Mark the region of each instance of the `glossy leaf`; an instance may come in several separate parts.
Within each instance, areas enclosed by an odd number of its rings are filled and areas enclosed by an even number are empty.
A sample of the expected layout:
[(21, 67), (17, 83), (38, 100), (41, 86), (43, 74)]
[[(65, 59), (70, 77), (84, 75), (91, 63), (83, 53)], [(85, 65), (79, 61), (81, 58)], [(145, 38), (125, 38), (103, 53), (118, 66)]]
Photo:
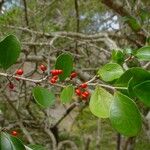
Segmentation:
[(134, 67), (130, 69), (123, 73), (120, 77), (116, 82), (115, 85), (118, 86), (124, 87), (128, 87), (128, 84), (132, 77), (133, 78), (134, 78), (135, 83), (137, 84), (146, 80), (150, 79), (150, 73), (147, 71), (141, 68), (137, 67)]
[(21, 51), (21, 48), (20, 43), (17, 38), (13, 35), (10, 35), (8, 36), (0, 42), (0, 66), (4, 69), (6, 70), (7, 69), (16, 62), (18, 58)]
[(64, 103), (65, 105), (65, 103), (69, 103), (72, 99), (74, 92), (74, 87), (72, 85), (68, 85), (70, 86), (65, 87), (61, 93), (60, 98), (63, 104)]
[(136, 57), (137, 55), (138, 59), (145, 61), (150, 61), (150, 46), (146, 46), (144, 47), (143, 47), (137, 50)]
[(0, 148), (3, 150), (26, 150), (25, 147), (19, 139), (15, 137), (9, 135), (9, 134), (2, 132), (1, 131), (0, 140)]
[(111, 57), (112, 61), (112, 62), (120, 64), (123, 64), (124, 60), (124, 56), (123, 52), (122, 52), (119, 50), (113, 50), (112, 53), (112, 59)]
[(150, 107), (150, 80), (146, 81), (140, 84), (136, 85), (133, 89), (135, 94), (139, 99), (140, 100), (145, 104), (145, 105)]
[(108, 118), (109, 116), (110, 105), (113, 98), (113, 96), (108, 92), (104, 89), (99, 86), (97, 86), (95, 90), (92, 94), (90, 100), (89, 107), (92, 113), (96, 116), (100, 118)]
[(46, 108), (54, 104), (55, 98), (54, 94), (52, 92), (45, 88), (38, 86), (34, 88), (33, 87), (33, 92), (32, 90), (34, 98), (37, 103), (38, 104), (43, 107)]
[(126, 136), (133, 137), (131, 136), (135, 136), (140, 132), (142, 125), (141, 116), (139, 111), (135, 103), (128, 97), (124, 95), (119, 92), (116, 92), (114, 96), (110, 110), (110, 120), (113, 127), (120, 133)]
[(103, 67), (99, 69), (98, 74), (103, 80), (109, 82), (107, 81), (112, 81), (119, 78), (123, 73), (123, 69), (122, 68), (119, 64), (115, 63), (109, 63), (103, 66)]
[(133, 76), (132, 77), (128, 83), (128, 91), (129, 95), (133, 98), (136, 96), (134, 90), (133, 89), (136, 85), (141, 83), (147, 80), (150, 80), (150, 73), (147, 71), (141, 68), (135, 68), (137, 69), (133, 69), (132, 72)]
[(55, 69), (59, 69), (63, 70), (63, 72), (60, 76), (59, 74), (59, 79), (62, 81), (66, 79), (68, 77), (69, 77), (73, 69), (73, 57), (68, 53), (64, 53), (62, 54), (57, 58), (55, 66)]

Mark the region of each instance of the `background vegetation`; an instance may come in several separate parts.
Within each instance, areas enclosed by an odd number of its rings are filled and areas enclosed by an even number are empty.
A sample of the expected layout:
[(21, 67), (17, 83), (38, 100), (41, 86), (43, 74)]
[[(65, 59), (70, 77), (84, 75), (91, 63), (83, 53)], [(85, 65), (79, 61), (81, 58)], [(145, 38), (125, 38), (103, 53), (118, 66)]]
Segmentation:
[[(0, 0), (0, 37), (1, 39), (10, 34), (16, 35), (21, 42), (22, 48), (20, 57), (14, 65), (6, 71), (9, 74), (13, 74), (17, 68), (23, 68), (24, 72), (24, 77), (34, 79), (42, 78), (43, 74), (39, 69), (39, 64), (48, 64), (49, 70), (53, 69), (57, 56), (64, 52), (70, 52), (74, 58), (74, 69), (78, 74), (77, 83), (88, 81), (97, 73), (98, 69), (109, 61), (113, 50), (122, 50), (128, 52), (128, 54), (145, 45), (150, 45), (150, 41), (149, 37), (150, 31), (150, 0), (60, 0)], [(55, 142), (61, 143), (60, 149), (68, 150), (72, 149), (91, 150), (104, 150), (125, 149), (123, 145), (128, 145), (127, 149), (144, 150), (150, 150), (150, 120), (149, 109), (140, 103), (138, 104), (143, 112), (144, 122), (141, 133), (135, 138), (128, 138), (120, 135), (112, 128), (108, 119), (100, 119), (94, 116), (84, 104), (75, 107), (68, 112), (68, 109), (72, 104), (63, 105), (60, 101), (60, 93), (62, 86), (58, 82), (58, 86), (53, 86), (46, 82), (42, 85), (55, 92), (57, 98), (55, 105), (47, 109), (43, 109), (36, 105), (31, 92), (32, 88), (35, 84), (31, 82), (26, 82), (22, 80), (19, 81), (12, 79), (16, 89), (12, 90), (8, 89), (8, 78), (0, 76), (0, 124), (1, 128), (5, 128), (9, 134), (13, 130), (17, 130), (19, 134), (18, 137), (27, 145), (42, 145), (41, 149), (36, 147), (35, 150), (52, 149)], [(131, 60), (127, 61), (124, 67), (127, 68), (140, 66), (148, 70), (150, 69), (150, 62), (139, 62), (135, 57)], [(56, 126), (52, 126), (63, 116), (65, 116)], [(91, 91), (95, 88), (91, 85), (90, 89)], [(72, 99), (77, 102), (77, 96)], [(51, 128), (48, 131), (47, 127)]]

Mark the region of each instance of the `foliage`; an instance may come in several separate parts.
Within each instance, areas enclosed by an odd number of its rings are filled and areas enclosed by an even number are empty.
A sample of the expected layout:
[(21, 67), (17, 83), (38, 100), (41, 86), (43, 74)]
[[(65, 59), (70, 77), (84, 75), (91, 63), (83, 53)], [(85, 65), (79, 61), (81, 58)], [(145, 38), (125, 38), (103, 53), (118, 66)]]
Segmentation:
[[(148, 112), (150, 105), (150, 79), (149, 64), (150, 58), (149, 33), (149, 20), (150, 16), (146, 7), (149, 2), (143, 1), (144, 8), (140, 8), (140, 1), (137, 5), (135, 0), (127, 3), (128, 10), (124, 7), (120, 7), (120, 3), (125, 4), (127, 2), (110, 1), (111, 3), (101, 0), (86, 1), (76, 0), (47, 1), (42, 2), (34, 0), (26, 4), (20, 3), (10, 4), (13, 6), (6, 9), (5, 13), (1, 13), (0, 20), (1, 37), (5, 37), (0, 42), (0, 86), (1, 90), (0, 109), (0, 116), (2, 118), (2, 128), (0, 131), (0, 145), (2, 149), (23, 150), (43, 150), (58, 147), (64, 142), (63, 149), (71, 148), (76, 146), (85, 148), (86, 142), (90, 139), (91, 143), (89, 149), (99, 148), (99, 140), (100, 122), (104, 122), (105, 126), (109, 126), (108, 135), (116, 132), (124, 136), (123, 138), (137, 137), (141, 135), (142, 121), (141, 116), (143, 117)], [(10, 135), (9, 131), (13, 126), (21, 129), (20, 141), (17, 137)], [(16, 73), (19, 69), (26, 68), (20, 75)], [(70, 120), (65, 122), (65, 130), (63, 126), (63, 120), (70, 117)], [(44, 70), (40, 69), (41, 63), (45, 68)], [(93, 141), (87, 136), (92, 135)], [(72, 77), (72, 72), (77, 75)], [(100, 141), (106, 143), (105, 139)], [(32, 139), (36, 141), (34, 145)], [(50, 71), (55, 70), (54, 74)], [(8, 129), (4, 130), (6, 125)], [(112, 12), (107, 8), (111, 8)], [(77, 134), (81, 133), (81, 137)]]

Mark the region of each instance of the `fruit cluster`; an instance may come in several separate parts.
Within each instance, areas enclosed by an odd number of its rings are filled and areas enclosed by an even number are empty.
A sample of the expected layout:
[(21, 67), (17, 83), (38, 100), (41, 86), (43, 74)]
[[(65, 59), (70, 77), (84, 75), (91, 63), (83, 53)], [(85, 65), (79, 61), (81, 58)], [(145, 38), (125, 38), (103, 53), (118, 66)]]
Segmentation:
[[(88, 85), (87, 83), (84, 83), (80, 85), (76, 88), (75, 92), (76, 94), (77, 95), (81, 98), (86, 101), (88, 98), (90, 94), (88, 90), (85, 89), (89, 86)], [(55, 84), (58, 80), (58, 76), (63, 73), (63, 70), (55, 69), (56, 70), (51, 70), (50, 73), (52, 75), (49, 79), (49, 81), (51, 84)], [(43, 64), (42, 63), (39, 67), (40, 71), (41, 70), (44, 74), (47, 69), (47, 66), (46, 66)], [(24, 71), (22, 69), (18, 69), (15, 74), (19, 76), (23, 75)], [(70, 76), (70, 80), (72, 80), (72, 79), (77, 77), (78, 73), (77, 75), (77, 72), (73, 71)], [(8, 86), (11, 90), (14, 89), (15, 85), (14, 87), (14, 84), (10, 81)], [(19, 80), (17, 77), (16, 80)]]
[(88, 90), (85, 89), (89, 86), (88, 85), (87, 83), (83, 83), (77, 87), (75, 91), (76, 94), (84, 100), (86, 101), (88, 98), (90, 94)]
[(50, 83), (52, 84), (56, 83), (58, 79), (58, 75), (62, 74), (64, 72), (61, 70), (56, 70), (58, 69), (54, 70), (51, 70), (50, 73), (52, 74), (52, 78), (50, 78)]
[[(75, 91), (76, 94), (84, 100), (87, 100), (90, 94), (89, 93), (87, 90), (84, 90), (88, 87), (87, 83), (84, 83), (80, 85), (79, 86)], [(58, 79), (58, 75), (62, 74), (64, 72), (61, 70), (51, 70), (50, 73), (52, 74), (52, 78), (50, 78), (50, 83), (52, 84), (56, 83)], [(77, 77), (78, 73), (77, 75), (77, 72), (73, 71), (70, 76), (70, 80), (72, 80), (72, 79)], [(46, 71), (47, 68), (43, 65), (41, 65), (40, 68), (43, 72)]]

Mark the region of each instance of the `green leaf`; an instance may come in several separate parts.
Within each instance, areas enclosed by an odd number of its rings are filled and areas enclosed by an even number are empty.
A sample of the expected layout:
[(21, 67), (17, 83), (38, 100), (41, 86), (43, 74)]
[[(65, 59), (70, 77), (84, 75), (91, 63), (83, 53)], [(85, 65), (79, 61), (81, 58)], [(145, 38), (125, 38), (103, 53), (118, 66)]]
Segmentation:
[(116, 81), (115, 86), (123, 87), (127, 87), (128, 89), (128, 91), (124, 90), (126, 91), (123, 91), (124, 94), (129, 96), (130, 97), (134, 98), (135, 96), (135, 92), (134, 94), (133, 88), (134, 86), (143, 82), (147, 80), (150, 80), (150, 73), (147, 71), (141, 68), (137, 67), (134, 67), (130, 69), (125, 72), (124, 71), (124, 75), (123, 73), (122, 76)]
[(57, 58), (55, 66), (55, 69), (59, 69), (63, 70), (63, 73), (60, 75), (59, 76), (60, 81), (62, 81), (66, 79), (68, 77), (69, 77), (73, 69), (73, 57), (68, 53), (64, 53), (62, 54)]
[(141, 29), (141, 25), (139, 24), (138, 19), (137, 21), (134, 17), (130, 16), (126, 16), (125, 18), (124, 16), (124, 21), (127, 22), (134, 31), (139, 31)]
[(139, 57), (137, 58), (143, 61), (150, 61), (150, 46), (147, 46), (143, 47), (137, 50), (136, 56)]
[(65, 105), (65, 103), (69, 103), (72, 99), (74, 92), (74, 87), (72, 85), (68, 85), (70, 86), (65, 87), (61, 93), (60, 97), (63, 104), (64, 103)]
[(150, 107), (150, 80), (148, 81), (146, 81), (140, 84), (136, 85), (133, 89), (135, 94), (139, 99), (140, 100), (145, 104), (145, 105)]
[(146, 80), (150, 79), (150, 73), (147, 71), (139, 67), (134, 67), (130, 69), (123, 73), (117, 81), (116, 81), (115, 85), (118, 86), (124, 87), (128, 87), (128, 84), (132, 77), (134, 79), (135, 83), (136, 84), (137, 84)]
[(9, 135), (9, 134), (2, 132), (1, 131), (0, 140), (0, 148), (3, 150), (26, 150), (24, 146), (21, 141), (17, 138)]
[(7, 69), (16, 62), (18, 58), (21, 51), (21, 47), (20, 43), (17, 38), (13, 35), (10, 35), (8, 36), (0, 42), (0, 63), (2, 68), (6, 70)]
[(109, 116), (110, 105), (113, 98), (113, 96), (108, 92), (104, 89), (99, 86), (97, 86), (95, 90), (92, 94), (90, 100), (89, 107), (91, 112), (96, 116), (102, 118), (108, 118)]
[(120, 65), (123, 64), (124, 60), (124, 54), (119, 50), (115, 51), (117, 50), (113, 50), (112, 53), (112, 59), (111, 57), (112, 61), (112, 62), (120, 64)]
[(132, 72), (133, 75), (128, 84), (128, 92), (131, 97), (134, 98), (136, 95), (133, 89), (136, 85), (141, 83), (147, 80), (150, 80), (150, 73), (147, 71), (141, 68), (135, 68), (137, 69), (133, 69)]
[(54, 94), (50, 91), (49, 90), (39, 86), (38, 86), (34, 88), (33, 87), (33, 92), (32, 90), (34, 98), (37, 103), (38, 104), (43, 107), (46, 108), (54, 104), (55, 98)]
[(98, 74), (103, 80), (109, 82), (107, 81), (112, 81), (119, 78), (123, 73), (123, 69), (122, 68), (119, 64), (115, 63), (107, 63), (109, 64), (105, 64), (102, 68), (99, 69)]
[(126, 136), (133, 137), (131, 136), (135, 136), (140, 132), (142, 125), (141, 116), (139, 111), (135, 103), (128, 97), (124, 95), (119, 92), (116, 92), (114, 96), (110, 110), (110, 120), (113, 127), (120, 133)]

